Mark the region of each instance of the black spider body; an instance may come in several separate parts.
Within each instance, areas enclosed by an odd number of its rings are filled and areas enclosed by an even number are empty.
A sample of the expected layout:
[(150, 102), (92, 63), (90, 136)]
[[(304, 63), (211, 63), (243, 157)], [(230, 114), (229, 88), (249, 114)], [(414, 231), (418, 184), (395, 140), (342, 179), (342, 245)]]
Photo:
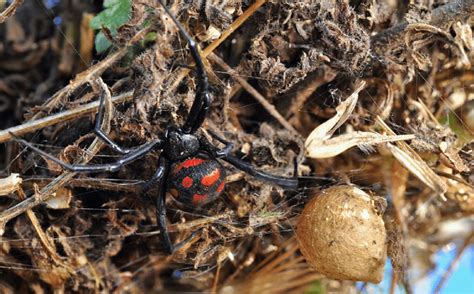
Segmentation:
[(195, 98), (184, 124), (180, 126), (171, 126), (166, 129), (162, 139), (156, 139), (132, 149), (123, 148), (113, 141), (101, 128), (105, 110), (104, 95), (101, 95), (94, 131), (97, 136), (113, 150), (123, 155), (120, 159), (112, 163), (87, 165), (73, 164), (66, 163), (38, 148), (26, 141), (12, 135), (17, 141), (66, 169), (78, 173), (117, 171), (122, 167), (156, 150), (161, 151), (156, 171), (154, 175), (147, 183), (144, 190), (156, 185), (159, 189), (157, 201), (157, 218), (162, 240), (166, 251), (171, 254), (176, 248), (171, 241), (167, 228), (167, 224), (165, 199), (167, 190), (175, 191), (179, 201), (196, 206), (200, 206), (217, 199), (225, 187), (225, 168), (219, 163), (218, 159), (226, 162), (256, 178), (289, 189), (296, 189), (298, 184), (296, 166), (293, 178), (280, 177), (257, 170), (249, 164), (231, 154), (233, 145), (210, 131), (208, 132), (220, 143), (225, 144), (224, 148), (216, 147), (197, 131), (200, 129), (206, 117), (210, 107), (210, 100), (208, 78), (196, 44), (171, 12), (159, 1), (178, 28), (181, 34), (188, 44), (192, 56), (195, 62), (198, 83)]
[(181, 132), (177, 127), (172, 127), (165, 133), (165, 139), (163, 143), (163, 149), (164, 155), (173, 161), (177, 161), (185, 159), (196, 155), (200, 148), (199, 138), (192, 134), (188, 134)]

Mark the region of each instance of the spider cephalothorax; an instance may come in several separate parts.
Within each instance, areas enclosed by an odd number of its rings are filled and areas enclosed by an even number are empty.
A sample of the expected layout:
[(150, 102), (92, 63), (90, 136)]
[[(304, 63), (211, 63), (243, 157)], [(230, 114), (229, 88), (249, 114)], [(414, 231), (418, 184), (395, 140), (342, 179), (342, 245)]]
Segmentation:
[(199, 136), (195, 133), (201, 128), (210, 107), (210, 99), (207, 75), (196, 44), (171, 12), (159, 1), (178, 28), (181, 34), (188, 44), (192, 56), (195, 62), (198, 83), (194, 101), (183, 126), (169, 126), (165, 131), (162, 139), (156, 139), (132, 149), (123, 148), (113, 141), (101, 128), (105, 110), (104, 94), (101, 98), (94, 130), (97, 136), (116, 152), (122, 154), (121, 158), (114, 163), (88, 165), (68, 164), (34, 146), (30, 143), (14, 136), (16, 140), (68, 170), (75, 172), (92, 172), (115, 171), (155, 150), (161, 150), (156, 172), (144, 187), (158, 186), (157, 206), (158, 224), (165, 249), (168, 253), (172, 253), (175, 247), (171, 241), (167, 228), (165, 198), (167, 189), (180, 201), (195, 206), (201, 206), (216, 199), (224, 189), (225, 183), (225, 168), (218, 160), (222, 160), (258, 179), (289, 189), (296, 189), (298, 184), (296, 166), (293, 178), (280, 177), (257, 170), (248, 163), (232, 155), (233, 144), (228, 142), (210, 131), (209, 132), (216, 140), (225, 145), (224, 149), (212, 145), (204, 136)]
[(167, 131), (165, 135), (165, 140), (163, 144), (163, 151), (165, 156), (174, 161), (178, 160), (182, 160), (197, 154), (200, 148), (199, 139), (195, 135), (191, 134), (187, 134), (182, 132), (177, 128), (173, 128)]

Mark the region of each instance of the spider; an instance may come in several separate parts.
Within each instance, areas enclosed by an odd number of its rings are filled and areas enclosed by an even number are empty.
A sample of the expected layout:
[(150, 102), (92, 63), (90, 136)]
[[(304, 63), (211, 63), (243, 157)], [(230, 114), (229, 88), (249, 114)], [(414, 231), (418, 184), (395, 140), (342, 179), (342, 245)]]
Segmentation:
[(155, 150), (161, 150), (156, 171), (150, 180), (144, 185), (144, 190), (148, 190), (151, 185), (156, 184), (159, 190), (156, 204), (158, 224), (163, 245), (168, 254), (172, 254), (179, 246), (172, 243), (167, 227), (165, 197), (168, 190), (183, 204), (198, 207), (211, 202), (218, 198), (224, 189), (226, 169), (218, 160), (223, 160), (259, 180), (275, 184), (286, 189), (296, 189), (298, 184), (297, 175), (297, 165), (295, 160), (295, 173), (293, 178), (280, 177), (257, 170), (248, 163), (232, 155), (233, 144), (228, 142), (214, 133), (209, 131), (212, 137), (223, 144), (225, 148), (219, 148), (213, 145), (202, 135), (197, 132), (202, 126), (210, 107), (210, 99), (208, 77), (198, 50), (196, 43), (186, 31), (177, 19), (161, 1), (160, 3), (171, 18), (188, 45), (190, 52), (195, 63), (198, 83), (194, 100), (184, 124), (180, 126), (170, 126), (165, 130), (163, 138), (152, 141), (131, 149), (123, 148), (113, 141), (101, 128), (105, 110), (104, 95), (100, 97), (99, 109), (96, 115), (94, 134), (113, 150), (123, 156), (114, 163), (85, 165), (66, 163), (38, 148), (26, 141), (13, 135), (15, 140), (66, 169), (75, 173), (113, 172)]

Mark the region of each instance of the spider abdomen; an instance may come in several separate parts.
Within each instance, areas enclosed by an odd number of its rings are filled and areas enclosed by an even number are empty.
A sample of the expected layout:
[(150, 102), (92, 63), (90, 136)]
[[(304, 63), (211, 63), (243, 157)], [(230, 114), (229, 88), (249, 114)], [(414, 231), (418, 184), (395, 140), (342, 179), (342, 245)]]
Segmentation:
[(186, 204), (191, 204), (195, 206), (201, 206), (214, 200), (220, 195), (224, 188), (225, 184), (225, 168), (216, 160), (199, 157), (193, 157), (173, 164), (170, 176), (170, 184), (171, 192), (175, 197), (179, 201)]

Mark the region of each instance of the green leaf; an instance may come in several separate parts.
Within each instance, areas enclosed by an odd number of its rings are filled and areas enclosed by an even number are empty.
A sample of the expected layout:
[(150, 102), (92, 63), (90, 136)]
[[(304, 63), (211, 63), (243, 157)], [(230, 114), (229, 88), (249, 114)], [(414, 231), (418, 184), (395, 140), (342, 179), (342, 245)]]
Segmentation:
[(151, 32), (147, 33), (147, 34), (144, 39), (145, 42), (151, 42), (155, 41), (157, 37), (157, 33), (155, 32)]
[(319, 280), (315, 280), (304, 292), (304, 294), (324, 294), (327, 292), (323, 284)]
[(458, 116), (455, 112), (451, 111), (447, 114), (447, 115), (443, 116), (438, 120), (442, 125), (449, 126), (450, 129), (457, 135), (459, 140), (464, 144), (468, 142), (474, 138), (465, 126), (462, 121), (460, 121)]
[(106, 50), (112, 45), (110, 41), (107, 39), (103, 33), (104, 32), (100, 32), (96, 35), (95, 39), (95, 43), (94, 41), (95, 47), (97, 52), (100, 53)]
[[(99, 30), (104, 27), (110, 30), (113, 37), (116, 33), (118, 28), (124, 24), (130, 19), (131, 11), (131, 0), (104, 0), (104, 10), (94, 17), (90, 22), (90, 27), (94, 29)], [(100, 31), (96, 36), (95, 42), (96, 50), (99, 52), (106, 50), (111, 44)]]

